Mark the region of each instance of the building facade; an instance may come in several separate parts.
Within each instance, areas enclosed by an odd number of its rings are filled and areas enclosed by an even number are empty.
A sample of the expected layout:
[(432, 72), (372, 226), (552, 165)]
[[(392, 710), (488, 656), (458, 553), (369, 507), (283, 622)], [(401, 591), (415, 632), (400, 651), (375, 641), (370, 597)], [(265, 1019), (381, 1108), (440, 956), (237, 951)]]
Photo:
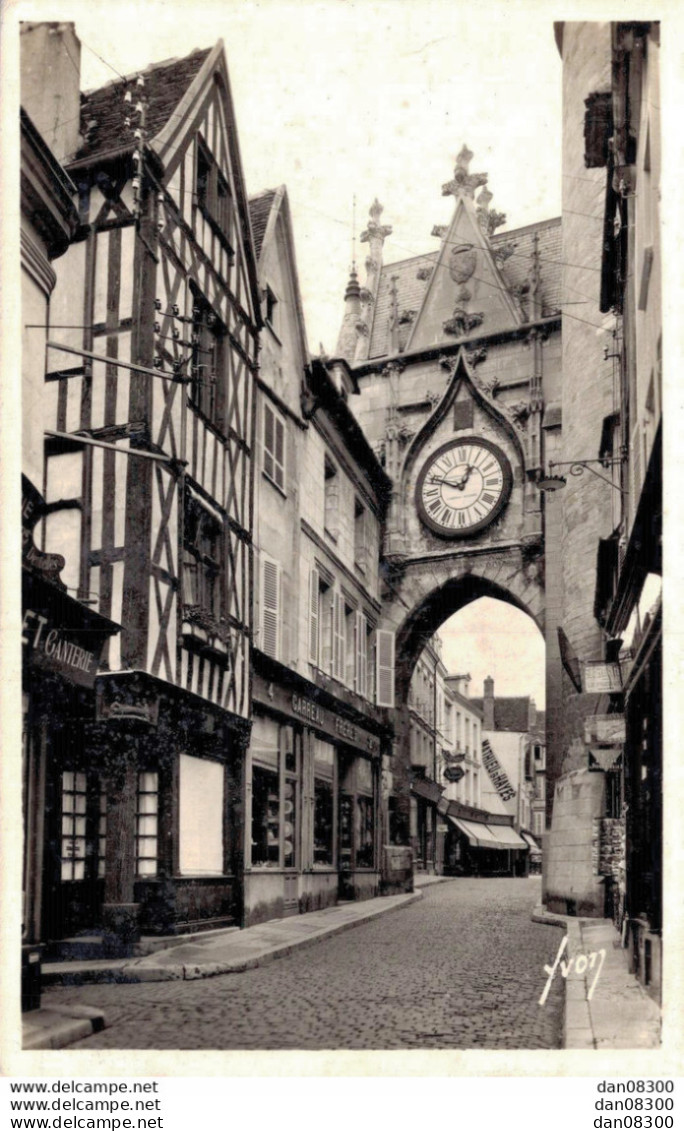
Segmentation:
[(264, 320), (257, 406), (255, 541), (256, 548), (253, 719), (247, 767), (244, 924), (330, 906), (340, 899), (366, 898), (379, 894), (386, 826), (382, 769), (391, 748), (386, 713), (378, 706), (386, 690), (380, 634), (379, 553), (388, 487), (387, 480), (347, 406), (357, 387), (345, 365), (329, 366), (324, 359), (309, 360), (296, 268), (291, 215), (286, 191), (284, 187), (254, 196), (250, 202)]
[[(557, 786), (545, 884), (547, 906), (570, 913), (612, 916), (628, 945), (633, 970), (656, 997), (660, 994), (662, 903), (662, 726), (661, 581), (662, 494), (661, 449), (662, 316), (660, 246), (659, 26), (655, 23), (557, 24), (556, 35), (563, 62), (564, 102), (564, 246), (572, 260), (573, 282), (585, 292), (588, 327), (564, 318), (563, 460), (584, 462), (586, 475), (568, 477), (562, 495), (564, 573), (561, 599), (565, 640), (563, 687), (565, 771)], [(577, 223), (578, 212), (596, 221)]]

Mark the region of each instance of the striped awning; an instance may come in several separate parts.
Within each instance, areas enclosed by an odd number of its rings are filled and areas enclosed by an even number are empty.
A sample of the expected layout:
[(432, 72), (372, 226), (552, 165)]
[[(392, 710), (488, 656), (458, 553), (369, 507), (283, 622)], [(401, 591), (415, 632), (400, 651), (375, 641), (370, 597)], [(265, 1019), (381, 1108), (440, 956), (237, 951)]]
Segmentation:
[(503, 848), (487, 825), (469, 821), (448, 815), (448, 820), (461, 832), (467, 837), (470, 844), (478, 847), (499, 849)]
[(511, 826), (497, 825), (489, 826), (498, 843), (498, 847), (510, 850), (528, 850), (528, 846), (526, 842)]

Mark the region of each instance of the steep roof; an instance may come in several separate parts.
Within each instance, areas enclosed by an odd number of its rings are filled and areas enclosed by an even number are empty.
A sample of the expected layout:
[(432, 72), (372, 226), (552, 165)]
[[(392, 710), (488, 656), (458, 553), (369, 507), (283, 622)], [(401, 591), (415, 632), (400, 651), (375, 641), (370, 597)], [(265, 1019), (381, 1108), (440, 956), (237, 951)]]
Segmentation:
[[(391, 291), (393, 280), (396, 285), (399, 319), (399, 348), (404, 349), (412, 328), (412, 321), (400, 322), (404, 312), (419, 311), (429, 283), (430, 274), (435, 268), (439, 255), (439, 249), (423, 255), (383, 265), (381, 270), (371, 329), (369, 358), (381, 357), (389, 353), (389, 319), (392, 300)], [(541, 283), (542, 313), (545, 317), (559, 309), (561, 300), (561, 218), (552, 219), (520, 228), (497, 233), (489, 237), (493, 253), (504, 244), (515, 244), (513, 254), (508, 257), (500, 270), (507, 284), (513, 289), (521, 285), (528, 276), (534, 234), (538, 233), (538, 247), (541, 264)]]
[(82, 96), (81, 113), (81, 132), (87, 140), (73, 159), (81, 162), (134, 146), (132, 134), (125, 124), (125, 120), (132, 107), (123, 101), (126, 89), (131, 88), (134, 100), (136, 95), (135, 81), (139, 73), (145, 77), (145, 93), (147, 97), (146, 132), (149, 138), (155, 137), (165, 125), (212, 50), (208, 48), (195, 50), (186, 57), (152, 64), (144, 70), (86, 93)]
[[(494, 729), (498, 731), (510, 731), (524, 733), (529, 731), (529, 719), (530, 697), (498, 697), (494, 699)], [(483, 710), (483, 698), (475, 698), (470, 701), (478, 706), (479, 710)]]
[(271, 209), (276, 195), (277, 189), (269, 189), (261, 192), (249, 198), (249, 209), (253, 235), (255, 255), (258, 261), (260, 255)]

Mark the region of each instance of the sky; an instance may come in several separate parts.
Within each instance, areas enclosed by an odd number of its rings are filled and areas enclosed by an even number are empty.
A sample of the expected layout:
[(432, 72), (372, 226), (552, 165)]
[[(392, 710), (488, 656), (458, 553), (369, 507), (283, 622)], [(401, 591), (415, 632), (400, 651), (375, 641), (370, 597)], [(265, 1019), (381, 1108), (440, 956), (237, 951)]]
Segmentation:
[[(441, 185), (452, 178), (455, 156), (465, 142), (474, 153), (470, 171), (488, 173), (493, 208), (508, 215), (503, 231), (560, 214), (561, 61), (554, 40), (552, 14), (542, 1), (516, 4), (481, 0), (476, 7), (456, 0), (209, 0), (192, 4), (169, 0), (148, 0), (143, 4), (38, 0), (4, 5), (21, 19), (72, 20), (81, 41), (81, 89), (87, 90), (160, 61), (224, 40), (248, 194), (284, 183), (289, 191), (309, 350), (333, 353), (343, 312), (343, 296), (352, 257), (355, 197), (357, 238), (363, 230), (370, 206), (376, 195), (384, 206), (382, 222), (394, 228), (384, 247), (386, 263), (437, 249), (431, 229), (450, 220), (454, 198), (441, 195)], [(444, 657), (451, 670), (464, 667), (472, 673), (471, 694), (481, 694), (482, 679), (491, 673), (501, 694), (532, 694), (541, 708), (544, 702), (543, 641), (532, 621), (512, 607), (480, 600), (443, 626)], [(366, 246), (356, 241), (358, 263), (365, 261)]]
[[(455, 156), (465, 141), (474, 153), (470, 171), (488, 173), (493, 208), (507, 213), (509, 229), (560, 214), (560, 58), (555, 44), (551, 14), (530, 19), (529, 11), (544, 12), (544, 3), (529, 5), (480, 0), (477, 7), (455, 0), (202, 0), (198, 3), (152, 0), (142, 4), (38, 0), (10, 5), (25, 19), (73, 19), (81, 42), (82, 89), (89, 89), (156, 62), (224, 41), (227, 57), (248, 194), (286, 183), (292, 207), (298, 265), (310, 350), (333, 353), (343, 313), (343, 297), (352, 255), (353, 203), (356, 196), (356, 234), (360, 236), (375, 196), (386, 208), (381, 221), (394, 229), (384, 248), (387, 263), (437, 249), (431, 227), (449, 221), (454, 198), (441, 196), (441, 186), (452, 178)], [(366, 259), (366, 245), (356, 244), (360, 264)]]

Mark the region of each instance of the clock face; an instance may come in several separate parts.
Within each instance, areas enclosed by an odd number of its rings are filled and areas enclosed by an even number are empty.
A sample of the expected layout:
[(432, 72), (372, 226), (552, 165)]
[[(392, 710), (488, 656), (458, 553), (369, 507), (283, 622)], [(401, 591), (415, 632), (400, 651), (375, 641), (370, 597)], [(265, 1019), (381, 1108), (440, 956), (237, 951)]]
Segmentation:
[(502, 451), (489, 441), (475, 437), (466, 437), (443, 444), (429, 459), (419, 475), (416, 490), (416, 502), (421, 519), (435, 533), (448, 537), (468, 536), (482, 529), (496, 518), (508, 500), (512, 483), (512, 472), (508, 459)]

